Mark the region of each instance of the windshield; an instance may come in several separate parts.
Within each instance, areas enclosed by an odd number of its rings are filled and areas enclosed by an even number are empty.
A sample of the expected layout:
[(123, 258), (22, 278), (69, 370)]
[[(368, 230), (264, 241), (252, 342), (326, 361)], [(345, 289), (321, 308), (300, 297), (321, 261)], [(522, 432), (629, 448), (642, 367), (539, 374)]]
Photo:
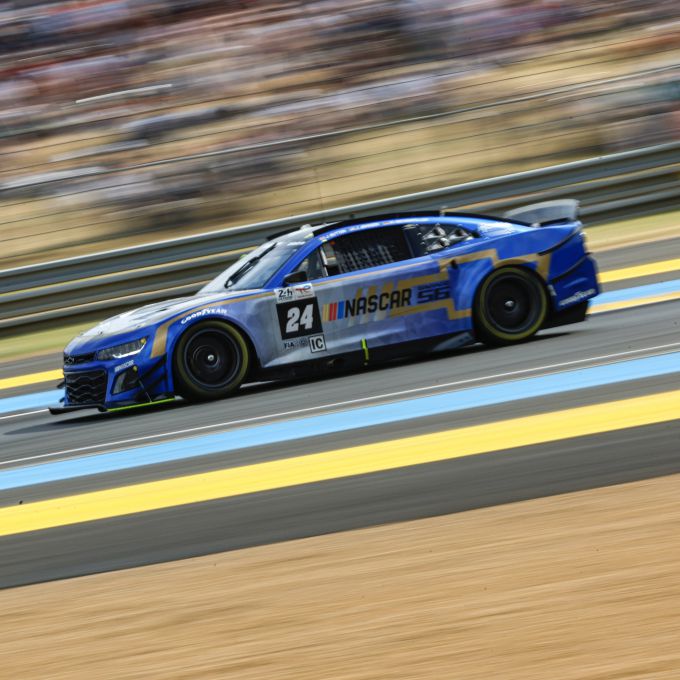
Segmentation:
[(228, 290), (249, 290), (263, 288), (272, 277), (304, 243), (297, 241), (281, 240), (273, 242), (266, 242), (238, 260), (212, 281), (201, 289), (199, 293), (210, 293)]

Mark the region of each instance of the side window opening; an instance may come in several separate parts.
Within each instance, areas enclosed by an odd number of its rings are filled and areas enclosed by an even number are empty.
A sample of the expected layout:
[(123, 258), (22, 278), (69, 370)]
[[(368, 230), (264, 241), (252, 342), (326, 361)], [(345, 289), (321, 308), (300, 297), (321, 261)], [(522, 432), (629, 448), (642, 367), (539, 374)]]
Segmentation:
[(326, 243), (321, 248), (324, 261), (329, 276), (346, 273), (396, 262), (412, 258), (412, 254), (405, 236), (403, 229), (399, 227), (386, 227), (344, 235)]
[(301, 262), (295, 270), (296, 272), (303, 271), (306, 273), (307, 280), (313, 280), (326, 277), (327, 276), (326, 271), (320, 250), (318, 248), (313, 251)]
[(473, 238), (465, 229), (457, 225), (445, 224), (414, 224), (412, 225), (407, 225), (404, 229), (407, 239), (416, 255), (423, 255), (437, 251), (455, 244)]
[(324, 243), (301, 262), (295, 271), (305, 271), (308, 280), (313, 280), (393, 263), (428, 254), (472, 237), (467, 231), (457, 225), (423, 224), (410, 224), (405, 226), (384, 227), (346, 234)]

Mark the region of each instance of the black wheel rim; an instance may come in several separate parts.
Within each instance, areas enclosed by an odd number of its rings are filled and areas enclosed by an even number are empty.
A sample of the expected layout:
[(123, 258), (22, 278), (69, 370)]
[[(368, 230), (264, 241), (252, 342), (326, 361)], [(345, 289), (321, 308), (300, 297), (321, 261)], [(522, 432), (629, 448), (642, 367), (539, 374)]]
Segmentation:
[(517, 275), (508, 274), (493, 281), (488, 288), (486, 298), (486, 309), (488, 317), (493, 326), (502, 332), (513, 334), (520, 334), (527, 331), (533, 327), (537, 321), (541, 312), (539, 293), (536, 289), (534, 282)]
[(242, 362), (242, 352), (232, 336), (228, 332), (217, 329), (207, 329), (198, 332), (190, 338), (185, 347), (183, 354), (183, 363), (193, 382), (206, 389), (217, 390), (224, 388), (232, 382), (238, 373)]

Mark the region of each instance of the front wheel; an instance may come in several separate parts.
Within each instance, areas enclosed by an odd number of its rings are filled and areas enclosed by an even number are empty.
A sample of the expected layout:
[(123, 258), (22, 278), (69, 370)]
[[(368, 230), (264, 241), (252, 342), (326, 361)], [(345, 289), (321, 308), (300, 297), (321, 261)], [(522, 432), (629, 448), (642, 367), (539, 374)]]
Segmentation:
[(176, 392), (189, 401), (200, 401), (221, 398), (233, 393), (242, 383), (248, 371), (250, 363), (250, 354), (247, 342), (241, 333), (231, 325), (217, 321), (203, 321), (189, 328), (181, 337), (175, 349), (173, 362)]
[(482, 283), (475, 298), (474, 315), (476, 332), (480, 340), (489, 345), (504, 345), (516, 343), (529, 339), (543, 326), (548, 313), (548, 296), (542, 283), (531, 271), (518, 267), (508, 267), (493, 271)]

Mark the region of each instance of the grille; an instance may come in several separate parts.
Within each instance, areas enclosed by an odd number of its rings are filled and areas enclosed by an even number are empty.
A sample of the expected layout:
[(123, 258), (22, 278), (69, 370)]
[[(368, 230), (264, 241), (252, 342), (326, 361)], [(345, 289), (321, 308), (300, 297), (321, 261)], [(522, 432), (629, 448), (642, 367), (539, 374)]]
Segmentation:
[(84, 354), (78, 355), (69, 355), (65, 353), (63, 358), (65, 366), (71, 366), (90, 362), (95, 359), (95, 353)]
[(72, 405), (101, 404), (105, 402), (106, 397), (107, 375), (105, 371), (101, 370), (95, 371), (85, 371), (81, 372), (65, 373), (65, 385), (67, 404)]

